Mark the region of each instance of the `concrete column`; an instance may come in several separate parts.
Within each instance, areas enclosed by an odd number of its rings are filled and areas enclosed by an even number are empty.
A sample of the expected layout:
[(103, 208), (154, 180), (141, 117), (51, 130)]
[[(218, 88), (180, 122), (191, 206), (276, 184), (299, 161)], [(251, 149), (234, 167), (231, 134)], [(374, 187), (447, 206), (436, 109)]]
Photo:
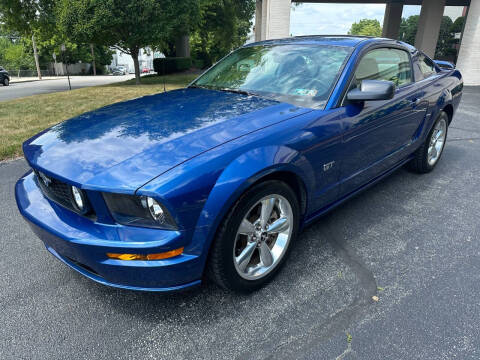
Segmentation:
[(257, 0), (256, 6), (255, 37), (256, 41), (280, 38), (288, 37), (290, 33), (290, 22), (291, 0)]
[(415, 41), (415, 47), (423, 52), (433, 59), (439, 35), (440, 27), (444, 11), (445, 4), (445, 0), (423, 0), (421, 10)]
[(385, 10), (383, 27), (382, 32), (382, 37), (394, 39), (397, 39), (399, 34), (399, 27), (400, 27), (403, 8), (403, 3), (397, 3), (393, 2), (391, 3), (387, 3)]
[(457, 68), (462, 72), (464, 83), (466, 85), (480, 85), (480, 0), (471, 0), (462, 38), (457, 64)]
[(262, 0), (256, 0), (256, 4), (255, 23), (255, 41), (257, 42), (262, 40), (262, 10), (263, 6), (262, 4)]

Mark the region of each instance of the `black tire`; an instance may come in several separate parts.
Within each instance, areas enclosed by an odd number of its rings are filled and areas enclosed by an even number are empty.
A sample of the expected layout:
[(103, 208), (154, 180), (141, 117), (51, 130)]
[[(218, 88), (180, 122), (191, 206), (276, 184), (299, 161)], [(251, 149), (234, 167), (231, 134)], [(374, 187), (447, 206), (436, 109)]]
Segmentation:
[(5, 86), (9, 86), (9, 79), (5, 77), (3, 80), (3, 85)]
[[(223, 289), (246, 293), (254, 291), (260, 288), (269, 282), (279, 271), (285, 262), (298, 232), (300, 215), (300, 210), (297, 197), (293, 190), (283, 182), (274, 180), (270, 180), (255, 185), (246, 191), (232, 207), (222, 222), (218, 230), (211, 249), (207, 265), (207, 276)], [(240, 224), (247, 213), (256, 203), (264, 197), (272, 194), (277, 194), (282, 196), (287, 199), (291, 206), (293, 217), (293, 227), (290, 240), (283, 256), (275, 267), (266, 275), (260, 279), (250, 280), (245, 279), (239, 275), (234, 264), (233, 249)]]
[[(438, 116), (429, 133), (424, 143), (416, 150), (414, 154), (414, 158), (408, 163), (408, 168), (412, 171), (421, 174), (431, 172), (435, 167), (438, 163), (443, 153), (448, 133), (448, 127), (449, 119), (447, 114), (442, 111)], [(442, 120), (446, 121), (445, 136), (445, 140), (443, 143), (439, 157), (433, 165), (429, 164), (428, 159), (428, 150), (431, 139), (436, 126)]]

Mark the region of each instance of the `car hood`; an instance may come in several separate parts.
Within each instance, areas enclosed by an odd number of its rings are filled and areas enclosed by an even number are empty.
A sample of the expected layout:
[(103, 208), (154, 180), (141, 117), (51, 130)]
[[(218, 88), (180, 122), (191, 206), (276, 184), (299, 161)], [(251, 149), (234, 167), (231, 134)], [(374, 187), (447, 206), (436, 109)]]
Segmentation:
[(72, 182), (88, 189), (116, 191), (128, 193), (134, 191), (150, 180), (177, 165), (203, 152), (248, 133), (311, 110), (289, 104), (254, 96), (196, 88), (187, 88), (143, 97), (112, 105), (84, 114), (61, 123), (37, 135), (24, 143), (23, 148), (26, 159), (32, 167), (64, 180)]

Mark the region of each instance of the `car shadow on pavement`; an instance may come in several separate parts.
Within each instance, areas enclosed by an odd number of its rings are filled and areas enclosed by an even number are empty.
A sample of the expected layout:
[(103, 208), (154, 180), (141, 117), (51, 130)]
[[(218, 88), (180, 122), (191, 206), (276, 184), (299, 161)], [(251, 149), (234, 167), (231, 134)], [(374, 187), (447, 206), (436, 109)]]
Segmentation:
[[(181, 326), (193, 325), (206, 329), (214, 323), (217, 329), (223, 326), (235, 337), (235, 330), (227, 325), (240, 322), (250, 324), (249, 329), (259, 329), (266, 334), (280, 330), (272, 330), (271, 325), (289, 322), (289, 328), (283, 331), (289, 334), (299, 332), (306, 336), (309, 332), (327, 339), (333, 333), (347, 329), (354, 320), (362, 315), (362, 310), (375, 304), (372, 298), (377, 292), (377, 284), (373, 272), (351, 244), (352, 240), (358, 242), (359, 234), (367, 235), (371, 225), (384, 222), (387, 217), (397, 216), (408, 210), (404, 206), (429, 184), (428, 175), (420, 176), (400, 169), (384, 180), (350, 200), (306, 229), (295, 243), (289, 258), (279, 275), (266, 287), (250, 295), (233, 294), (222, 290), (210, 283), (204, 283), (201, 287), (178, 293), (147, 293), (119, 290), (92, 283), (78, 275), (80, 292), (82, 287), (94, 288), (89, 291), (95, 301), (108, 302), (112, 296), (116, 298), (114, 309), (142, 322), (148, 322), (167, 330), (171, 321)], [(261, 341), (263, 345), (275, 348), (279, 338), (266, 336)], [(372, 241), (378, 241), (362, 235), (362, 246), (368, 248)], [(248, 351), (243, 353), (245, 359), (254, 355)], [(438, 172), (445, 171), (439, 163)], [(272, 300), (277, 304), (273, 308)]]
[[(65, 337), (72, 341), (93, 331), (106, 339), (119, 339), (129, 352), (138, 354), (139, 358), (145, 358), (161, 349), (164, 358), (193, 358), (195, 353), (204, 354), (199, 358), (239, 358), (256, 359), (268, 353), (274, 358), (296, 358), (295, 351), (309, 343), (324, 344), (328, 341), (344, 337), (351, 327), (381, 311), (382, 304), (395, 302), (406, 288), (403, 283), (395, 289), (395, 277), (413, 271), (412, 266), (423, 263), (406, 262), (413, 248), (424, 238), (427, 245), (432, 241), (432, 223), (425, 227), (428, 220), (425, 216), (439, 208), (438, 200), (431, 194), (440, 194), (450, 188), (457, 172), (462, 170), (469, 155), (461, 143), (457, 141), (451, 143), (434, 172), (424, 175), (416, 175), (402, 169), (345, 203), (304, 230), (293, 247), (288, 260), (279, 275), (267, 286), (249, 295), (234, 294), (222, 290), (209, 282), (192, 290), (176, 293), (150, 293), (122, 290), (100, 285), (82, 276), (44, 253), (40, 254), (41, 244), (32, 236), (29, 253), (36, 259), (35, 263), (16, 267), (27, 274), (22, 279), (30, 279), (29, 271), (36, 271), (39, 276), (19, 283), (12, 299), (23, 298), (22, 309), (36, 309), (32, 319), (43, 319), (43, 324), (54, 329), (64, 326)], [(55, 330), (48, 330), (45, 334), (55, 338)], [(372, 299), (373, 294), (381, 297), (377, 305)], [(377, 286), (386, 286), (386, 290), (378, 294)], [(92, 338), (88, 343), (93, 346), (98, 342)], [(224, 344), (213, 349), (212, 344)], [(435, 221), (442, 221), (441, 213)], [(20, 174), (24, 167), (15, 170)], [(29, 233), (18, 232), (27, 237)]]

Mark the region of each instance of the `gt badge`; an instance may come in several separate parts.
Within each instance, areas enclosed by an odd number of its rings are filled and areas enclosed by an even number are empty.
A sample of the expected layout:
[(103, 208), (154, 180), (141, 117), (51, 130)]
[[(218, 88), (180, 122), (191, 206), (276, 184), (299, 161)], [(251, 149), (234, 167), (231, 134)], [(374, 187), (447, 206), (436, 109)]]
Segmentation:
[(323, 170), (326, 171), (330, 170), (334, 165), (335, 163), (335, 161), (330, 161), (332, 162), (326, 163), (323, 165)]

